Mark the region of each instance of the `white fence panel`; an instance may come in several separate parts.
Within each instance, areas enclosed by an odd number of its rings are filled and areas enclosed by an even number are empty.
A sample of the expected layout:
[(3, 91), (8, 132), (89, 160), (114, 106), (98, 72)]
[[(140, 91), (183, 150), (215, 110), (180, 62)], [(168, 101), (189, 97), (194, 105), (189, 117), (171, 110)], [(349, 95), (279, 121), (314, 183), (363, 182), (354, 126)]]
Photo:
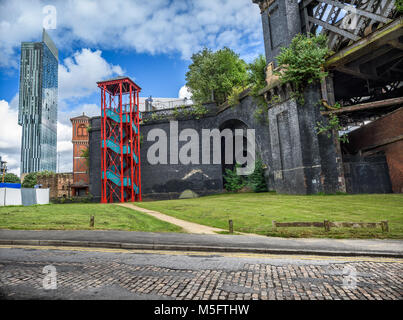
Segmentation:
[(21, 190), (22, 189), (6, 188), (5, 189), (5, 204), (6, 206), (11, 205), (22, 205)]
[(0, 188), (0, 206), (4, 206), (5, 202), (5, 188)]
[(36, 189), (36, 203), (39, 204), (49, 204), (49, 189)]

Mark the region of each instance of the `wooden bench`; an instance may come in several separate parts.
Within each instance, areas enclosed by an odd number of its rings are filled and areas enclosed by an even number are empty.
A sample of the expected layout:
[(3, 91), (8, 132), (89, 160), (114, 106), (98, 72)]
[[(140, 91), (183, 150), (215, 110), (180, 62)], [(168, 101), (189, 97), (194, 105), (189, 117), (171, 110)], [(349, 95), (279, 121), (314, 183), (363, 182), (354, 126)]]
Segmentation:
[(379, 222), (331, 222), (327, 220), (322, 221), (324, 222), (282, 222), (272, 221), (273, 228), (284, 227), (320, 227), (325, 229), (325, 231), (330, 231), (331, 228), (337, 228), (341, 227), (348, 228), (375, 228), (379, 226), (381, 227), (383, 232), (389, 232), (389, 226), (387, 220)]

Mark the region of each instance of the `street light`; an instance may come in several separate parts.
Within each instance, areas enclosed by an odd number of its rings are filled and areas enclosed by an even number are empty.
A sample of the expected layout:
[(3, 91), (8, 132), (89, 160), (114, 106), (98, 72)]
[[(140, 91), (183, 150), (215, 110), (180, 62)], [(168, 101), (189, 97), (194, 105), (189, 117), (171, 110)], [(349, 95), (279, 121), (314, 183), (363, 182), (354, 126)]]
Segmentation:
[(6, 166), (7, 162), (6, 161), (2, 161), (3, 165), (3, 172), (2, 179), (2, 183), (4, 183), (5, 177)]

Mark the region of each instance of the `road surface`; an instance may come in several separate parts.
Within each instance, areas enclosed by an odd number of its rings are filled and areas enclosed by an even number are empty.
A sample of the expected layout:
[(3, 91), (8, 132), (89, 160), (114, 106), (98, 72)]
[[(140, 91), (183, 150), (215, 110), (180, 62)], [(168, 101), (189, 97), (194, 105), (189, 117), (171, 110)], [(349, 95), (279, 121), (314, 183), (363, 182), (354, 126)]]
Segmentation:
[(390, 258), (339, 257), (292, 255), (267, 255), (258, 254), (155, 251), (72, 247), (47, 247), (0, 245), (0, 299), (145, 299), (180, 300), (184, 299), (199, 300), (247, 300), (251, 299), (268, 300), (334, 300), (346, 299), (375, 300), (401, 300), (403, 293), (403, 259)]

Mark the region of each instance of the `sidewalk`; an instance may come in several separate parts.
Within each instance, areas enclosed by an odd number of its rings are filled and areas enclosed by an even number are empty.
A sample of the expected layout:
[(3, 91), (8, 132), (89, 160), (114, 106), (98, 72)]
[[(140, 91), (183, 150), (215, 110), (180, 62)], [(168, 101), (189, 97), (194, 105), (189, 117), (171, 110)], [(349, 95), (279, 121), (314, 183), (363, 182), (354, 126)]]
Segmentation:
[(225, 230), (217, 228), (207, 226), (194, 223), (180, 219), (155, 211), (139, 207), (133, 204), (129, 203), (120, 203), (116, 205), (124, 207), (144, 213), (152, 216), (158, 219), (178, 226), (182, 228), (186, 232), (194, 234), (215, 234), (221, 231), (225, 231)]
[(221, 252), (241, 252), (275, 254), (301, 254), (347, 256), (375, 256), (403, 258), (403, 240), (366, 240), (312, 239), (295, 239), (240, 235), (213, 235), (166, 233), (156, 233), (121, 231), (70, 230), (66, 231), (52, 230), (35, 231), (27, 230), (8, 230), (0, 229), (0, 245), (40, 245), (96, 247), (111, 248), (168, 250)]

